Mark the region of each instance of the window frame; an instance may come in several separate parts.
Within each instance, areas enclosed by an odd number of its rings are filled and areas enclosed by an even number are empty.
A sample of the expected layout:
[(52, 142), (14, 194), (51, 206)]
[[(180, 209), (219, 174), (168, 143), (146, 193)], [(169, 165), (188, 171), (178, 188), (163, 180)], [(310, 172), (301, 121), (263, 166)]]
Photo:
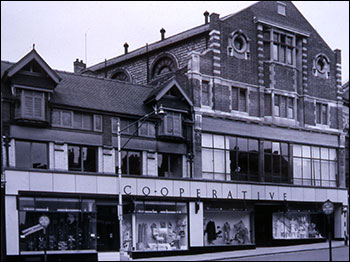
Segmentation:
[[(81, 130), (91, 131), (102, 132), (103, 126), (103, 119), (102, 115), (97, 115), (89, 113), (74, 111), (70, 110), (60, 109), (53, 108), (51, 111), (51, 123), (52, 127), (57, 127)], [(70, 119), (71, 125), (64, 125), (63, 122), (63, 113), (66, 113), (70, 115)], [(101, 118), (101, 130), (96, 129), (95, 126), (95, 116), (100, 116)], [(77, 116), (80, 115), (82, 120), (81, 121), (81, 127), (79, 127), (75, 126), (75, 117)], [(55, 113), (59, 113), (59, 124), (53, 122), (53, 114)], [(86, 124), (86, 117), (90, 117), (90, 128), (86, 128), (84, 124), (85, 122)]]
[[(46, 119), (46, 97), (45, 92), (28, 89), (21, 88), (20, 90), (19, 88), (21, 100), (21, 107), (20, 111), (23, 118), (28, 119), (38, 120), (45, 121)], [(39, 96), (35, 96), (40, 94), (40, 110), (41, 116), (36, 116), (35, 113), (36, 107), (35, 102), (36, 98), (39, 98)], [(31, 115), (28, 115), (26, 111), (27, 111), (26, 100), (27, 97), (30, 97), (32, 101), (31, 102), (32, 104)]]
[[(328, 103), (321, 102), (315, 101), (315, 123), (316, 125), (325, 126), (329, 126), (329, 119), (330, 121), (329, 114), (329, 107)], [(325, 116), (325, 121), (324, 119)]]
[[(68, 149), (67, 147), (68, 153), (68, 171), (78, 172), (82, 172), (97, 173), (98, 171), (98, 147), (94, 146), (84, 145), (68, 144)], [(95, 151), (95, 164), (96, 170), (94, 171), (87, 171), (85, 166), (84, 165), (84, 161), (87, 161), (87, 159), (84, 160), (83, 157), (83, 148), (86, 148), (88, 153), (88, 149), (94, 149)], [(79, 154), (80, 167), (78, 171), (78, 168), (74, 168), (70, 167), (70, 157), (69, 155), (70, 151), (70, 147), (78, 147), (80, 156)]]
[[(278, 30), (274, 29), (270, 29), (270, 44), (271, 54), (270, 52), (271, 61), (294, 67), (296, 64), (296, 58), (295, 54), (296, 46), (296, 36), (292, 34)], [(290, 51), (290, 62), (287, 61), (289, 61), (287, 53), (287, 49), (291, 50)], [(289, 38), (292, 42), (288, 43), (287, 39), (288, 41)], [(282, 56), (282, 52), (283, 54), (283, 59)]]
[[(19, 139), (18, 141), (16, 138), (15, 143), (15, 155), (16, 167), (20, 168), (39, 169), (49, 170), (50, 169), (50, 165), (49, 160), (50, 162), (49, 151), (49, 145), (47, 142), (41, 141), (37, 141), (23, 140)], [(33, 155), (34, 157), (33, 150), (33, 145), (34, 143), (39, 144), (43, 144), (47, 147), (45, 147), (46, 153), (46, 168), (34, 167), (33, 166), (34, 162)], [(17, 142), (18, 142), (25, 143), (29, 143), (29, 150), (28, 155), (30, 159), (31, 167), (28, 167), (18, 166), (17, 144)]]
[[(230, 105), (231, 111), (239, 112), (244, 113), (248, 113), (248, 105), (249, 89), (244, 87), (232, 86), (231, 85), (230, 93), (230, 97), (231, 102)], [(241, 110), (241, 94), (243, 90), (244, 92), (244, 110)], [(234, 103), (233, 97), (234, 99), (234, 94), (236, 97), (236, 102), (234, 106), (233, 102)], [(232, 91), (235, 89), (237, 91)]]
[[(121, 160), (121, 164), (122, 174), (125, 175), (131, 175), (142, 176), (143, 174), (143, 156), (142, 151), (129, 149), (125, 149), (121, 150), (121, 155), (122, 159)], [(139, 174), (130, 174), (130, 158), (129, 154), (131, 153), (135, 153), (139, 154)], [(115, 149), (115, 166), (116, 174), (118, 174), (118, 149)], [(125, 168), (123, 165), (123, 152), (126, 152), (127, 156), (126, 167), (127, 172), (125, 173), (124, 174), (123, 169)]]
[[(202, 80), (201, 85), (201, 105), (206, 107), (210, 107), (212, 106), (211, 99), (211, 88), (210, 81), (204, 80)], [(203, 103), (204, 101), (203, 97), (203, 93), (207, 93), (207, 100), (208, 104)], [(203, 87), (205, 82), (206, 86), (207, 86), (207, 92), (202, 91), (205, 89)]]
[[(177, 178), (182, 178), (183, 176), (183, 159), (181, 154), (174, 154), (164, 153), (158, 152), (157, 157), (157, 169), (158, 177)], [(174, 173), (172, 172), (171, 171), (173, 168), (172, 164), (172, 160), (177, 160), (179, 159), (181, 163), (180, 168), (180, 176), (176, 176), (172, 175)], [(164, 176), (160, 176), (160, 172), (158, 171), (162, 168), (159, 165), (159, 158), (161, 154), (162, 156), (162, 161), (164, 161), (164, 157), (166, 157), (167, 172), (165, 172), (164, 172)], [(173, 158), (173, 157), (177, 157), (178, 159)], [(166, 173), (168, 174), (166, 175), (165, 173)]]
[[(183, 137), (182, 120), (182, 114), (179, 112), (171, 111), (167, 111), (165, 116), (164, 117), (162, 122), (161, 123), (161, 128), (159, 129), (160, 135), (172, 136), (179, 137)], [(179, 129), (178, 127), (179, 132), (177, 133), (175, 133), (175, 129), (174, 127), (176, 123), (176, 118), (179, 122)], [(168, 128), (168, 122), (171, 117), (172, 121), (172, 129), (169, 133)]]

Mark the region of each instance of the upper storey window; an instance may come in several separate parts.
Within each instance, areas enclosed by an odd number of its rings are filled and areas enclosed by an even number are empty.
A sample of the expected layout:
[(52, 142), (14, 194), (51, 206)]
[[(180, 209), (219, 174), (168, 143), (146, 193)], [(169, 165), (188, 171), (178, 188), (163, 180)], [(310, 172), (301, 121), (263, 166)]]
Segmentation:
[(157, 60), (156, 61), (152, 67), (151, 76), (153, 78), (157, 76), (162, 75), (166, 73), (175, 71), (177, 67), (175, 62), (174, 59), (169, 56), (165, 56), (163, 57), (162, 57)]
[(45, 99), (45, 93), (43, 92), (34, 91), (28, 90), (18, 89), (17, 92), (17, 97), (18, 97), (20, 101), (21, 102), (17, 104), (16, 109), (16, 118), (21, 118), (33, 120), (39, 120), (43, 121), (46, 120)]
[(125, 82), (130, 82), (131, 80), (127, 72), (124, 71), (126, 70), (119, 69), (118, 71), (112, 74), (111, 79), (114, 79)]
[(295, 35), (269, 28), (264, 28), (264, 53), (265, 59), (288, 65), (292, 65), (292, 66), (296, 64), (296, 39)]
[(313, 62), (313, 74), (322, 78), (328, 79), (329, 78), (330, 70), (330, 64), (329, 60), (327, 56), (323, 54), (318, 54), (315, 58)]
[(273, 52), (273, 56), (272, 56), (274, 61), (277, 61), (285, 64), (292, 65), (294, 64), (293, 60), (294, 43), (295, 41), (293, 36), (277, 32), (273, 32), (273, 43), (272, 48)]
[(286, 4), (282, 2), (277, 2), (277, 10), (278, 14), (285, 16), (286, 16)]
[(242, 31), (243, 30), (238, 30), (231, 33), (231, 36), (229, 40), (228, 49), (228, 53), (230, 56), (234, 56), (238, 58), (245, 59), (249, 59), (250, 50), (249, 41), (247, 37)]
[(174, 136), (178, 136), (181, 137), (182, 135), (182, 123), (181, 114), (176, 112), (170, 112), (168, 111), (164, 117), (164, 121), (162, 121), (160, 129), (160, 135)]

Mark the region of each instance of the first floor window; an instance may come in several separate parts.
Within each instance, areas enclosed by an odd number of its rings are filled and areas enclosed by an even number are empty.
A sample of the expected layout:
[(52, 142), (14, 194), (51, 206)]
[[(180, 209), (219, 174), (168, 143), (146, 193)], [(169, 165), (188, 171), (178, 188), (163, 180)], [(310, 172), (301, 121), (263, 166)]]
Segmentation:
[(168, 154), (158, 153), (158, 176), (161, 177), (182, 177), (182, 155), (172, 154)]
[(247, 112), (247, 89), (235, 87), (232, 87), (231, 91), (232, 93), (231, 97), (232, 101), (231, 100), (232, 110), (236, 111)]
[(337, 186), (337, 175), (338, 171), (337, 162), (337, 154), (336, 149), (332, 148), (319, 147), (315, 146), (299, 145), (294, 144), (293, 147), (293, 176), (294, 184), (303, 185), (334, 187)]
[(96, 147), (86, 146), (85, 146), (72, 145), (68, 146), (68, 168), (71, 172), (72, 171), (97, 172), (97, 149)]
[(162, 134), (172, 136), (182, 136), (182, 123), (181, 114), (176, 112), (170, 112), (168, 111), (164, 117), (164, 121), (162, 121), (161, 126), (161, 130), (160, 130)]
[(264, 141), (264, 177), (266, 182), (285, 183), (290, 183), (288, 175), (290, 166), (289, 161), (289, 144), (285, 143), (273, 141)]
[(327, 104), (319, 103), (317, 101), (316, 106), (316, 122), (317, 124), (328, 125), (328, 108)]
[(16, 159), (16, 167), (25, 168), (31, 168), (48, 169), (48, 147), (47, 143), (38, 142), (20, 141), (16, 141), (15, 145)]
[(209, 82), (207, 81), (202, 81), (202, 105), (209, 106), (210, 106), (210, 95)]
[[(141, 175), (142, 173), (142, 164), (141, 152), (137, 151), (126, 150), (122, 150), (121, 153), (121, 168), (122, 174), (131, 175)], [(118, 151), (116, 150), (115, 154), (116, 162), (115, 160), (116, 168), (116, 173), (118, 173)]]

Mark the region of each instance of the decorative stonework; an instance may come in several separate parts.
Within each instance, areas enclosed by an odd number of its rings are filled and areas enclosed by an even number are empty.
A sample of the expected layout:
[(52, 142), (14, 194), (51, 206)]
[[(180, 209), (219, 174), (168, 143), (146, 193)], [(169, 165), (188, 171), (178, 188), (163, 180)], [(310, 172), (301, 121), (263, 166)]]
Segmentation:
[(263, 26), (260, 24), (257, 25), (258, 34), (257, 32), (258, 44), (258, 79), (259, 85), (260, 87), (264, 87), (264, 54), (263, 35)]
[(213, 50), (213, 75), (216, 76), (221, 76), (221, 59), (220, 55), (221, 55), (220, 31), (214, 30), (212, 30), (209, 34), (210, 38), (209, 39), (209, 49)]
[(307, 94), (308, 92), (308, 83), (307, 60), (307, 39), (305, 38), (303, 38), (302, 43), (302, 83), (304, 94)]

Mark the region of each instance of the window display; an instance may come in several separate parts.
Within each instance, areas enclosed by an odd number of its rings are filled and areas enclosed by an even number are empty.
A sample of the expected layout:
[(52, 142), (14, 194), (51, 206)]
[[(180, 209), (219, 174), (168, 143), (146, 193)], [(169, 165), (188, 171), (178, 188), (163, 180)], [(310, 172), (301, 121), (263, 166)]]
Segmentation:
[(313, 216), (309, 213), (301, 212), (289, 212), (285, 213), (281, 212), (276, 212), (278, 213), (273, 213), (272, 220), (273, 218), (273, 239), (294, 239), (317, 238), (323, 238), (319, 230), (320, 226), (318, 223), (318, 219)]
[(187, 237), (187, 207), (185, 203), (180, 203), (170, 202), (166, 203), (154, 202), (135, 202), (136, 229), (135, 227), (136, 235), (136, 250), (141, 251), (152, 251), (175, 250), (184, 250), (188, 248)]
[(230, 210), (208, 208), (204, 212), (204, 240), (205, 246), (212, 245), (244, 245), (252, 243), (251, 230), (251, 220), (250, 211), (237, 210), (231, 208)]
[[(57, 199), (24, 197), (19, 199), (20, 247), (20, 251), (42, 251), (46, 249), (47, 251), (58, 250), (62, 251), (69, 250), (96, 250), (96, 219), (95, 200), (65, 199)], [(44, 218), (47, 224), (46, 233), (45, 235), (42, 224)]]

